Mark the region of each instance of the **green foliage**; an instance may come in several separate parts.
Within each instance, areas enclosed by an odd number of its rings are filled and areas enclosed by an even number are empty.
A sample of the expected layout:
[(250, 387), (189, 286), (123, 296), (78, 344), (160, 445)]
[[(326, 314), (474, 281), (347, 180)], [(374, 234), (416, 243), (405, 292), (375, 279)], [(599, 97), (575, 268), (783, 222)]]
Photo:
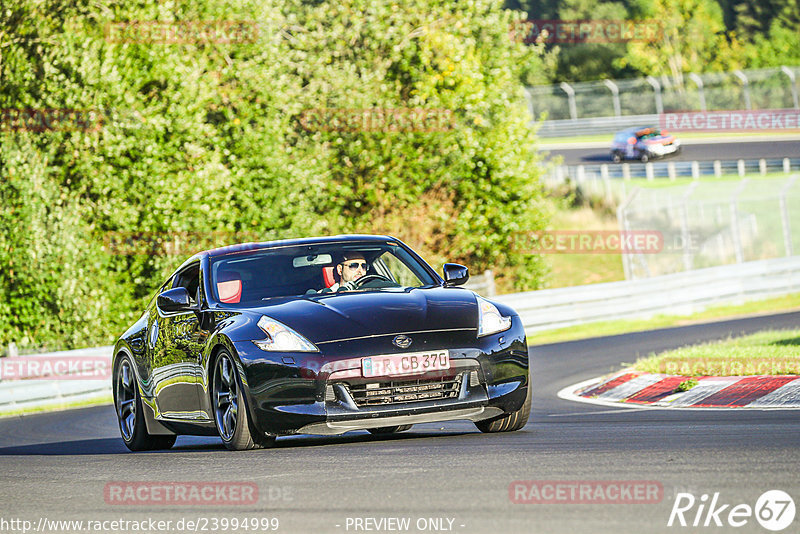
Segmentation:
[(725, 31), (722, 11), (718, 3), (713, 0), (656, 0), (641, 6), (642, 11), (646, 18), (658, 20), (662, 25), (662, 38), (649, 42), (632, 42), (628, 44), (628, 52), (618, 63), (622, 66), (629, 66), (649, 75), (670, 75), (678, 85), (683, 85), (683, 74), (693, 72), (707, 72), (728, 71), (743, 67), (743, 45), (732, 35), (728, 35)]
[(531, 85), (578, 81), (669, 75), (681, 86), (684, 73), (724, 72), (739, 68), (759, 68), (785, 65), (794, 66), (800, 63), (800, 0), (627, 0), (623, 1), (557, 0), (505, 0), (506, 8), (526, 11), (528, 19), (591, 20), (627, 20), (631, 21), (654, 20), (663, 22), (664, 37), (653, 42), (607, 43), (549, 44), (536, 63), (537, 78), (523, 79)]
[(773, 17), (769, 18), (768, 32), (755, 31), (754, 36), (752, 45), (748, 47), (748, 66), (756, 68), (783, 66), (781, 65), (794, 66), (800, 65), (800, 0), (787, 0), (771, 4), (775, 12)]
[[(47, 0), (8, 0), (0, 10), (0, 109), (96, 110), (104, 118), (99, 128), (3, 129), (0, 156), (0, 306), (7, 319), (0, 328), (0, 344), (76, 346), (110, 342), (131, 322), (159, 283), (194, 249), (170, 257), (144, 248), (137, 254), (119, 254), (108, 242), (116, 236), (218, 235), (225, 245), (242, 235), (266, 239), (352, 232), (390, 233), (404, 240), (438, 265), (446, 260), (465, 262), (475, 273), (493, 267), (503, 288), (529, 289), (539, 286), (542, 268), (537, 257), (512, 255), (507, 248), (512, 232), (543, 228), (545, 202), (539, 185), (535, 142), (519, 79), (537, 72), (541, 50), (508, 39), (513, 14), (486, 0), (469, 2), (415, 0), (399, 4), (360, 0), (329, 3), (204, 0), (196, 2), (51, 2)], [(440, 131), (414, 131), (306, 129), (301, 118), (316, 109), (382, 109), (449, 109), (453, 125)], [(168, 44), (106, 38), (119, 22), (156, 21), (181, 24), (211, 20), (244, 21), (257, 38), (234, 42), (206, 40)]]

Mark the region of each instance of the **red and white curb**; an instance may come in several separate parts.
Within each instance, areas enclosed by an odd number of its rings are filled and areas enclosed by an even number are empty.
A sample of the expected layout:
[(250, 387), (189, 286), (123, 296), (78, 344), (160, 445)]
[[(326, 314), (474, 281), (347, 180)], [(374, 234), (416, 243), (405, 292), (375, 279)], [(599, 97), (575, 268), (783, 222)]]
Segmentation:
[(559, 398), (608, 406), (676, 408), (754, 408), (761, 409), (784, 408), (800, 408), (800, 375), (768, 376), (695, 377), (697, 385), (685, 392), (675, 392), (679, 385), (693, 377), (647, 373), (626, 369), (608, 377), (595, 378), (563, 389), (558, 393)]

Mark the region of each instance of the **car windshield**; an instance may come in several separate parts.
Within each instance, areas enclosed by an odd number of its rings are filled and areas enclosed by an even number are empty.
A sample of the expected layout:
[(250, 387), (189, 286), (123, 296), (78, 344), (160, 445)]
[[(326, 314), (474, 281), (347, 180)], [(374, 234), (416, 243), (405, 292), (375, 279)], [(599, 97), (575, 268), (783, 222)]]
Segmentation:
[(649, 128), (638, 132), (639, 139), (645, 140), (650, 139), (661, 136), (661, 130), (653, 128)]
[[(268, 299), (295, 296), (323, 297), (337, 290), (360, 291), (403, 291), (409, 288), (436, 285), (436, 281), (424, 266), (399, 245), (391, 242), (347, 243), (334, 244), (278, 246), (246, 253), (236, 253), (213, 259), (211, 263), (211, 285), (215, 300), (228, 304), (239, 305), (253, 305)], [(339, 269), (340, 265), (342, 270), (352, 268), (359, 271), (359, 278), (345, 286)]]

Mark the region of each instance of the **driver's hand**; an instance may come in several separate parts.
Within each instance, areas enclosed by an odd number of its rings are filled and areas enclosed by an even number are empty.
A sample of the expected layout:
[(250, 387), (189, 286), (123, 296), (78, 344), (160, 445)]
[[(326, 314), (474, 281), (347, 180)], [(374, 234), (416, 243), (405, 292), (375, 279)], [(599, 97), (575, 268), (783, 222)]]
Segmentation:
[(357, 287), (357, 282), (358, 281), (355, 280), (351, 281), (345, 282), (341, 284), (337, 291), (346, 291), (355, 290)]

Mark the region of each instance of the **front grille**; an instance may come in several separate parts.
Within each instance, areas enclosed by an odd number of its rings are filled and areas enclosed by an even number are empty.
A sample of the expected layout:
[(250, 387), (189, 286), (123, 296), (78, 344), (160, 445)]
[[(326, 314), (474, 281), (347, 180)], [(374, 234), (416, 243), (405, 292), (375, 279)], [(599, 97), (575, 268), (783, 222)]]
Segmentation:
[(428, 401), (431, 400), (457, 398), (460, 391), (463, 374), (459, 374), (454, 377), (443, 377), (437, 379), (377, 382), (362, 384), (344, 384), (357, 406), (389, 405)]

